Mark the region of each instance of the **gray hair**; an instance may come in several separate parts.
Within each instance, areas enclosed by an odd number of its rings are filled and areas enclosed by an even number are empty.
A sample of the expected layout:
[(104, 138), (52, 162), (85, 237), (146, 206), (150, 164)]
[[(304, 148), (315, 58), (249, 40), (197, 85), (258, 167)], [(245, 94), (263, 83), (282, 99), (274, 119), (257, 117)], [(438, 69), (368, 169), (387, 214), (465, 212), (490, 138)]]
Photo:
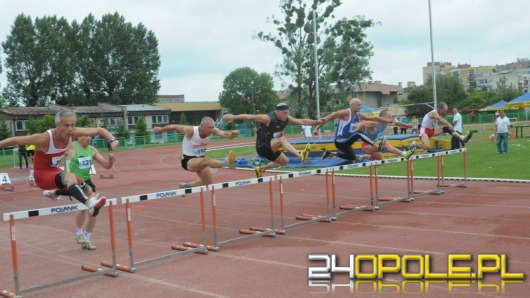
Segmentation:
[(211, 121), (211, 122), (215, 123), (215, 121), (210, 117), (207, 116), (203, 117), (200, 124), (202, 125), (206, 123)]
[(55, 123), (56, 125), (60, 123), (61, 122), (61, 118), (66, 117), (74, 117), (75, 120), (76, 115), (73, 111), (65, 109), (62, 109), (58, 111), (55, 116)]
[(384, 108), (381, 112), (380, 110), (379, 117), (384, 117), (388, 114), (389, 110), (385, 108), (385, 110)]

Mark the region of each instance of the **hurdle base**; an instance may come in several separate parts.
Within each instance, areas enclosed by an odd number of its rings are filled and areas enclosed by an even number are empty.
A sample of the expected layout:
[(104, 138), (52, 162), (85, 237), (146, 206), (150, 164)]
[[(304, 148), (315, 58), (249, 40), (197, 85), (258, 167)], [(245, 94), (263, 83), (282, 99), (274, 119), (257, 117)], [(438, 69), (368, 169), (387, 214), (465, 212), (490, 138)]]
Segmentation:
[(297, 220), (304, 220), (304, 221), (320, 219), (320, 221), (325, 222), (331, 222), (325, 216), (319, 215), (303, 214), (301, 215), (296, 217)]
[[(136, 269), (129, 266), (124, 265), (116, 264), (116, 269), (126, 272), (133, 273), (137, 272), (136, 271)], [(109, 261), (101, 261), (101, 265), (106, 267), (113, 268), (113, 263)]]
[(394, 197), (385, 196), (378, 198), (378, 201), (383, 202), (399, 201), (400, 202), (405, 201), (409, 202), (411, 201), (410, 198), (406, 197)]
[(358, 205), (346, 204), (347, 205), (343, 205), (339, 206), (339, 209), (346, 210), (350, 210), (359, 209), (365, 206), (361, 205)]
[(416, 195), (425, 194), (434, 195), (438, 195), (443, 194), (438, 190), (414, 190), (412, 193)]
[[(239, 232), (241, 234), (252, 235), (260, 233), (270, 232), (270, 230), (261, 231), (257, 230), (247, 229), (240, 229)], [(264, 234), (262, 236), (269, 237), (273, 237), (276, 235), (268, 234)]]
[[(194, 248), (204, 247), (204, 245), (202, 244), (193, 243), (189, 242), (183, 242), (183, 246), (187, 247)], [(208, 251), (212, 251), (217, 252), (219, 250), (218, 248), (213, 246), (207, 245), (206, 248)]]
[(114, 179), (114, 178), (113, 174), (108, 174), (110, 175), (106, 176), (102, 174), (100, 174), (100, 178), (105, 179)]
[[(250, 230), (253, 231), (264, 232), (271, 231), (271, 229), (269, 228), (254, 227), (250, 227)], [(275, 229), (274, 228), (274, 232), (277, 234), (285, 234), (285, 230)]]
[(34, 182), (36, 181), (31, 181), (33, 180), (29, 181), (28, 180), (28, 185), (31, 187), (37, 187), (36, 183)]
[(1, 185), (0, 188), (0, 190), (5, 191), (14, 191), (15, 189), (16, 188), (12, 185)]
[(16, 297), (16, 294), (8, 291), (6, 290), (0, 289), (0, 296), (9, 298), (13, 298)]
[[(82, 270), (83, 270), (95, 273), (96, 272), (103, 271), (103, 269), (92, 265), (86, 265), (86, 264), (81, 266)], [(117, 277), (117, 274), (113, 273), (106, 273), (102, 275), (105, 275), (111, 277)]]

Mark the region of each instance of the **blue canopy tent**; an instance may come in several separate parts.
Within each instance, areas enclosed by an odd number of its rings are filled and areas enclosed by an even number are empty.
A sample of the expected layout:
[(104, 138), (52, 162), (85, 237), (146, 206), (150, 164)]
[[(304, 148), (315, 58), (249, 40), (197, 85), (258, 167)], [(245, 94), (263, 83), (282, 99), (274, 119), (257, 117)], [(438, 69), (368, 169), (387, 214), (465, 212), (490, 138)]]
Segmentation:
[(507, 101), (502, 100), (498, 102), (488, 106), (480, 110), (481, 111), (491, 111), (504, 110), (513, 109), (506, 106)]
[(522, 95), (506, 103), (506, 106), (513, 109), (517, 109), (525, 107), (530, 107), (530, 92), (527, 93)]
[(366, 114), (368, 116), (378, 116), (380, 112), (380, 110), (373, 108), (372, 108), (368, 106), (363, 104), (360, 111), (362, 114)]

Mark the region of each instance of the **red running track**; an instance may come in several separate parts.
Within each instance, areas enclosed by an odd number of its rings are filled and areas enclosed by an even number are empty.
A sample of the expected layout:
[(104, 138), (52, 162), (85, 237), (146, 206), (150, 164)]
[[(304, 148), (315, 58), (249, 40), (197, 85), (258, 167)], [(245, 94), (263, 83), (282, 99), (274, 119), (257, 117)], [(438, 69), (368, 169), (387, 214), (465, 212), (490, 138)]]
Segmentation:
[[(504, 254), (508, 256), (509, 272), (520, 272), (528, 275), (530, 271), (530, 202), (527, 197), (529, 183), (469, 182), (469, 187), (452, 189), (441, 195), (428, 195), (417, 198), (414, 202), (383, 205), (378, 211), (364, 211), (345, 215), (330, 223), (316, 222), (294, 227), (275, 237), (259, 237), (226, 244), (220, 250), (206, 255), (187, 254), (139, 266), (135, 274), (120, 272), (117, 278), (101, 276), (25, 294), (24, 297), (308, 297), (335, 295), (345, 296), (355, 294), (362, 297), (409, 296), (416, 292), (428, 297), (445, 297), (457, 293), (488, 297), (494, 296), (526, 297), (530, 287), (527, 282), (501, 284), (497, 274), (490, 274), (483, 283), (446, 283), (408, 284), (397, 274), (389, 275), (381, 284), (361, 283), (357, 288), (344, 276), (335, 277), (332, 283), (315, 286), (308, 285), (308, 266), (318, 266), (322, 264), (308, 261), (309, 253), (337, 254), (343, 266), (348, 254), (430, 254), (435, 272), (447, 271), (447, 254)], [(95, 264), (110, 259), (110, 242), (107, 209), (100, 213), (92, 241), (99, 248), (95, 251), (81, 250), (74, 240), (74, 217), (73, 213), (16, 220), (16, 229), (19, 263), (20, 288), (25, 288), (86, 274), (81, 268), (81, 264)], [(186, 241), (201, 242), (200, 206), (197, 193), (186, 196), (131, 204), (135, 261), (141, 261), (172, 253), (170, 246)], [(179, 181), (195, 179), (195, 175), (180, 168), (180, 145), (142, 150), (118, 152), (115, 167), (110, 170), (99, 169), (94, 181), (100, 192), (110, 198), (176, 189)], [(216, 192), (218, 236), (221, 241), (239, 237), (238, 230), (252, 226), (266, 226), (270, 223), (268, 185), (260, 184), (251, 186), (225, 189)], [(322, 175), (286, 180), (284, 187), (286, 224), (296, 223), (295, 217), (303, 213), (325, 214), (325, 183)], [(15, 192), (1, 192), (0, 213), (70, 204), (67, 199), (55, 202), (42, 197), (40, 190), (29, 186), (24, 180), (27, 174), (16, 170), (8, 172), (15, 186)], [(349, 203), (369, 204), (369, 181), (365, 178), (337, 177), (336, 188), (338, 205)], [(4, 221), (0, 226), (0, 288), (14, 290), (9, 225)], [(118, 263), (129, 265), (125, 209), (119, 204), (114, 210)], [(253, 178), (253, 171), (221, 169), (213, 175), (216, 182)], [(406, 187), (405, 180), (380, 180), (379, 186), (386, 195)], [(210, 196), (206, 194), (208, 243), (213, 243)], [(431, 187), (435, 181), (418, 181), (415, 185), (420, 188)], [(276, 181), (273, 185), (276, 205), (279, 191)], [(99, 174), (113, 174), (114, 179), (99, 178)], [(476, 261), (459, 265), (469, 265), (476, 268)]]

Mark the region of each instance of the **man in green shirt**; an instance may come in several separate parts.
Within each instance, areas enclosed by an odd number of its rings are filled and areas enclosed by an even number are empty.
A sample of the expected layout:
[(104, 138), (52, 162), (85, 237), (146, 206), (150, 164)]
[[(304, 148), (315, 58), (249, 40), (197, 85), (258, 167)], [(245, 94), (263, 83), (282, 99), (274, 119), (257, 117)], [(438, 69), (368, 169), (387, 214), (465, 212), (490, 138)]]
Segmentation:
[[(90, 171), (94, 161), (106, 169), (110, 169), (113, 165), (115, 158), (114, 154), (110, 153), (107, 160), (96, 148), (90, 145), (91, 141), (91, 136), (80, 136), (73, 144), (65, 155), (65, 171), (73, 173), (85, 182), (81, 187), (89, 198), (97, 190), (90, 178)], [(91, 250), (95, 250), (96, 246), (91, 243), (90, 238), (96, 223), (96, 217), (92, 216), (88, 216), (88, 221), (83, 231), (83, 226), (89, 210), (79, 210), (76, 215), (76, 242), (81, 245), (83, 249)], [(67, 190), (58, 189), (51, 191), (45, 191), (44, 195), (52, 199), (56, 199), (61, 195), (69, 195)]]

